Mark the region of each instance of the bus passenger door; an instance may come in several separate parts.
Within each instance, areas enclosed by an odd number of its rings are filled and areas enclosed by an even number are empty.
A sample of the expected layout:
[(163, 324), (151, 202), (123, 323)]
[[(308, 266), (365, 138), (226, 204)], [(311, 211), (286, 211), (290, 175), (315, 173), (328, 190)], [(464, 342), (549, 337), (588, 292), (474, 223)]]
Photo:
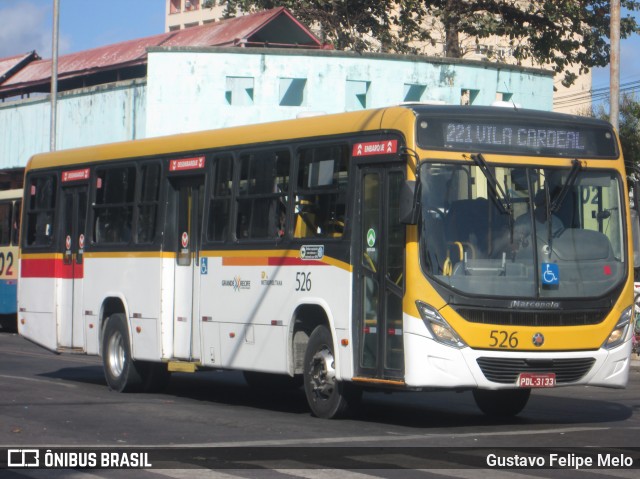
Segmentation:
[(200, 257), (201, 230), (203, 211), (204, 189), (204, 175), (196, 177), (178, 178), (171, 180), (170, 202), (174, 203), (170, 209), (173, 213), (172, 225), (174, 236), (176, 259), (174, 281), (174, 316), (173, 320), (174, 334), (174, 358), (188, 360), (200, 359), (200, 335), (199, 322), (193, 319), (199, 317)]
[(355, 374), (359, 377), (394, 380), (402, 380), (404, 376), (403, 320), (402, 303), (404, 288), (404, 264), (405, 230), (399, 219), (399, 191), (405, 176), (399, 167), (371, 166), (361, 166), (358, 171), (357, 195), (358, 199), (353, 240), (354, 244), (354, 329), (357, 339), (355, 351)]
[(85, 350), (82, 303), (83, 299), (83, 289), (85, 233), (87, 210), (87, 185), (81, 186), (63, 186), (62, 194), (63, 224), (62, 239), (63, 273), (60, 282), (60, 301), (57, 312), (58, 347)]

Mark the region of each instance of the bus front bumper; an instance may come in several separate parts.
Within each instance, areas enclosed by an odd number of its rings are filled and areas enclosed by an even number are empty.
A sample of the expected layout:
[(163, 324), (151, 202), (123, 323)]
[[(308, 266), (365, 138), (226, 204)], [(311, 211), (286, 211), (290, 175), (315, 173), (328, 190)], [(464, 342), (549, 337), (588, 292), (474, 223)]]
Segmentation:
[(556, 386), (587, 385), (616, 388), (624, 388), (628, 382), (631, 348), (631, 340), (626, 341), (615, 349), (607, 350), (602, 348), (594, 351), (543, 352), (478, 350), (467, 347), (456, 349), (442, 344), (427, 336), (405, 331), (404, 335), (405, 357), (405, 383), (410, 388), (435, 388), (458, 389), (476, 388), (487, 389), (506, 389), (518, 387), (518, 377), (520, 373), (535, 372), (556, 372)]

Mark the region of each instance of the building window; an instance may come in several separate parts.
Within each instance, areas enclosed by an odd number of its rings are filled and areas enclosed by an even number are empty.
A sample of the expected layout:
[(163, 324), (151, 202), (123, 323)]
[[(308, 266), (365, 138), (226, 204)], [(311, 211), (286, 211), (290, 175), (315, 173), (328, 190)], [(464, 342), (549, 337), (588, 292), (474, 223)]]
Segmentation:
[(480, 90), (466, 89), (461, 89), (460, 104), (463, 105), (473, 105), (478, 97)]
[(370, 103), (369, 94), (370, 82), (366, 81), (359, 81), (347, 80), (346, 85), (346, 90), (345, 95), (346, 99), (345, 104), (345, 109), (349, 111), (365, 109)]
[(250, 77), (226, 77), (226, 90), (225, 92), (226, 100), (229, 105), (240, 106), (254, 105), (254, 78)]
[(496, 95), (496, 101), (511, 102), (512, 100), (513, 95), (512, 93), (504, 92), (497, 92)]
[(199, 6), (200, 0), (185, 0), (185, 11), (191, 11), (198, 10)]
[(418, 102), (422, 101), (424, 94), (426, 90), (426, 85), (414, 84), (404, 84), (404, 100), (402, 101), (409, 102)]
[(306, 84), (307, 80), (304, 78), (281, 78), (279, 88), (279, 106), (301, 106), (305, 104), (306, 96)]
[(170, 0), (170, 9), (169, 13), (171, 14), (175, 14), (180, 13), (181, 9), (181, 0)]

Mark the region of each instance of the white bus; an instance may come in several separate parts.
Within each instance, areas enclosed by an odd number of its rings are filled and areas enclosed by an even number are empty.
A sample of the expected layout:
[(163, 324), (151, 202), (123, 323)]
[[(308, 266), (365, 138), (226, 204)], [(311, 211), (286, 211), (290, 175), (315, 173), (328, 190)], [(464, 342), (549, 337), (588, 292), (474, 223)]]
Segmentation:
[(622, 158), (615, 133), (607, 122), (542, 112), (478, 107), (404, 106), (158, 138), (35, 155), (26, 167), (19, 287), (19, 333), (51, 350), (102, 355), (107, 383), (114, 391), (159, 389), (171, 372), (216, 368), (244, 371), (250, 383), (303, 385), (313, 414), (327, 418), (342, 415), (365, 388), (393, 390), (467, 389), (486, 414), (511, 415), (521, 412), (534, 388), (584, 384), (624, 388), (628, 377), (633, 297), (633, 272), (629, 205)]

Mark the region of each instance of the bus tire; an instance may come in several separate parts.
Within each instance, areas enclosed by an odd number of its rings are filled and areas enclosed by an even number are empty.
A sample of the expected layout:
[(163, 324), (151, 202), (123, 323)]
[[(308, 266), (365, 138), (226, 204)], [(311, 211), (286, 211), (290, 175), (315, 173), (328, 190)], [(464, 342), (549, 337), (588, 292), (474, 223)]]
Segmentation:
[(317, 417), (327, 419), (342, 417), (348, 412), (349, 406), (358, 400), (361, 395), (361, 390), (357, 389), (350, 384), (338, 381), (335, 377), (335, 361), (333, 349), (333, 342), (331, 334), (325, 326), (317, 326), (312, 333), (308, 342), (304, 360), (304, 388), (307, 400), (313, 414)]
[(474, 389), (473, 394), (474, 400), (481, 411), (486, 415), (492, 417), (500, 417), (504, 418), (516, 416), (523, 410), (527, 403), (531, 393), (531, 389), (524, 389), (488, 390)]
[(119, 392), (129, 392), (140, 389), (142, 385), (142, 378), (131, 356), (131, 350), (130, 343), (125, 316), (121, 313), (117, 313), (110, 316), (107, 320), (103, 337), (103, 346), (102, 351), (103, 365), (106, 381), (109, 389)]

